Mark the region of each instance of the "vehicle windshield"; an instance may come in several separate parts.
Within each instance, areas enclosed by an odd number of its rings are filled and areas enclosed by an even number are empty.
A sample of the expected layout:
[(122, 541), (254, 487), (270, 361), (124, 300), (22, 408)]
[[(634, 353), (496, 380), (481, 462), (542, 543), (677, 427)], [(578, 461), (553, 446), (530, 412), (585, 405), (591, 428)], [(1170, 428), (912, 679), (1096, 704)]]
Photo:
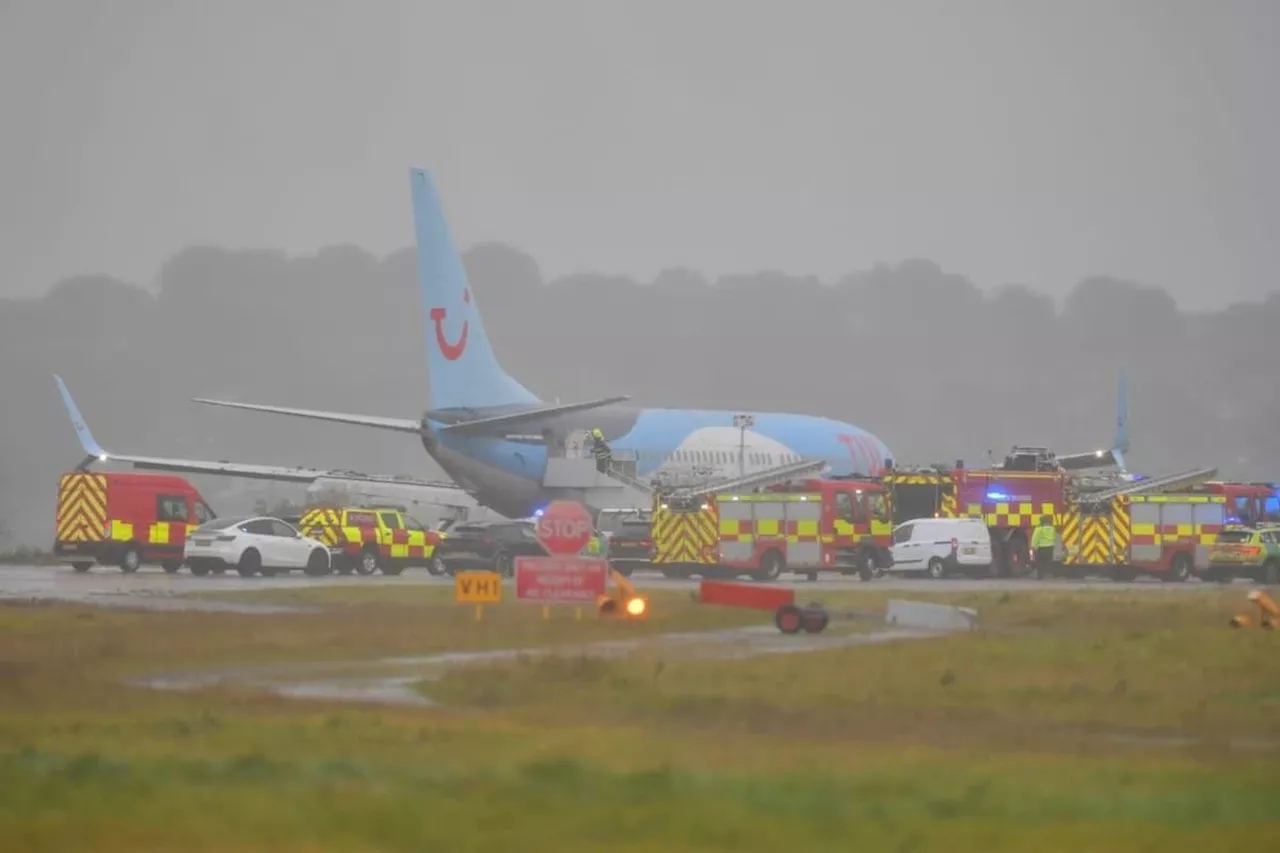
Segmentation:
[(598, 522), (598, 528), (601, 532), (614, 533), (620, 532), (628, 521), (636, 521), (638, 518), (638, 513), (629, 511), (627, 512), (601, 513)]
[(1253, 534), (1252, 531), (1234, 530), (1228, 530), (1218, 534), (1217, 541), (1221, 544), (1229, 544), (1244, 543), (1249, 542)]
[(248, 520), (251, 517), (241, 516), (227, 517), (214, 519), (203, 524), (196, 528), (195, 532), (206, 531), (223, 530), (240, 524)]

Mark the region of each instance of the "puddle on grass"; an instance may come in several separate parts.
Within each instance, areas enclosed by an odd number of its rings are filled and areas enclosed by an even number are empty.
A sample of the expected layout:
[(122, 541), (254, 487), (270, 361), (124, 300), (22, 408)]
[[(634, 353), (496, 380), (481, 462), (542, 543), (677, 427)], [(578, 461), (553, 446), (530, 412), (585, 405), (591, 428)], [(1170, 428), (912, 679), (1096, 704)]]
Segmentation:
[(417, 656), (387, 657), (362, 662), (344, 661), (232, 668), (152, 676), (135, 680), (134, 685), (163, 690), (195, 690), (216, 687), (238, 687), (267, 692), (286, 697), (427, 706), (435, 704), (414, 686), (432, 680), (451, 668), (547, 655), (617, 657), (642, 649), (683, 648), (700, 657), (728, 659), (770, 654), (800, 653), (939, 636), (945, 632), (897, 628), (866, 632), (831, 632), (820, 635), (782, 635), (772, 625), (741, 628), (665, 634), (653, 637), (557, 646), (442, 653)]

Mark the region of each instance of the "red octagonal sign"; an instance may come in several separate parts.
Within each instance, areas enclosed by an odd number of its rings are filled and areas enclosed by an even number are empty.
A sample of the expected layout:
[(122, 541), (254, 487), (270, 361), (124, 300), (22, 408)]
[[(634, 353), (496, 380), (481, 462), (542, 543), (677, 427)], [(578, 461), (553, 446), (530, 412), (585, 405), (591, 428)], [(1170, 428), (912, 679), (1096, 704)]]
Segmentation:
[(538, 541), (551, 556), (566, 556), (577, 555), (588, 542), (593, 533), (594, 527), (591, 515), (583, 505), (575, 501), (557, 500), (549, 504), (535, 525), (535, 531)]

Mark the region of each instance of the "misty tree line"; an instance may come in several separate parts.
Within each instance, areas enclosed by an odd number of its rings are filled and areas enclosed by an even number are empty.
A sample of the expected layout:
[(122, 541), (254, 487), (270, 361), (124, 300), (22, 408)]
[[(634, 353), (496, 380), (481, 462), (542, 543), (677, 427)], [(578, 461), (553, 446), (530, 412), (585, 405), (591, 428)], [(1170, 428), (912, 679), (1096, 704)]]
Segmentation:
[[(965, 460), (972, 466), (1018, 442), (1078, 451), (1107, 444), (1114, 431), (1116, 384), (1122, 367), (1129, 373), (1133, 465), (1151, 473), (1211, 463), (1229, 476), (1263, 479), (1280, 475), (1271, 426), (1280, 421), (1280, 396), (1269, 368), (1273, 330), (1280, 327), (1280, 296), (1202, 314), (1185, 313), (1159, 288), (1101, 277), (1081, 281), (1060, 304), (1024, 286), (1005, 286), (986, 291), (924, 259), (884, 265), (831, 282), (768, 271), (709, 280), (693, 270), (669, 269), (647, 283), (610, 275), (582, 274), (545, 281), (534, 258), (507, 246), (487, 243), (465, 253), (467, 268), (497, 354), (512, 373), (545, 399), (573, 400), (626, 392), (643, 404), (808, 412), (855, 422), (885, 438), (901, 463)], [(383, 473), (439, 474), (413, 437), (216, 409), (189, 402), (194, 395), (417, 418), (426, 406), (424, 319), (412, 250), (380, 258), (345, 245), (295, 259), (273, 251), (184, 250), (165, 265), (154, 290), (98, 275), (64, 279), (38, 300), (0, 300), (0, 381), (5, 411), (0, 430), (0, 513), (13, 542), (49, 544), (57, 476), (83, 456), (59, 401), (51, 374), (65, 377), (99, 443), (122, 452), (343, 468)], [(219, 512), (249, 511), (258, 500), (302, 502), (300, 488), (193, 477)]]

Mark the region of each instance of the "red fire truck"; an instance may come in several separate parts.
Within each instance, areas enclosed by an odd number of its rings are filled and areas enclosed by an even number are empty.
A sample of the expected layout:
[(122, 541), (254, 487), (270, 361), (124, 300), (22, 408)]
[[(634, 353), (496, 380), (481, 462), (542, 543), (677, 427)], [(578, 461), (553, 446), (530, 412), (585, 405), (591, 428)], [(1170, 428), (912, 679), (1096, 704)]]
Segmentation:
[(1031, 532), (1045, 514), (1049, 514), (1058, 522), (1069, 501), (1070, 474), (1058, 471), (1020, 471), (996, 469), (967, 469), (959, 466), (951, 469), (942, 467), (889, 470), (881, 479), (890, 493), (895, 525), (923, 517), (971, 517), (984, 519), (992, 536), (993, 570), (999, 576), (1023, 574), (1028, 563)]
[(890, 566), (889, 546), (892, 528), (892, 510), (886, 489), (878, 478), (843, 477), (794, 481), (754, 491), (716, 493), (677, 500), (659, 497), (653, 513), (653, 565), (669, 577), (703, 576), (727, 579), (745, 574), (756, 580), (773, 580), (786, 571), (805, 575), (814, 581), (823, 570), (859, 575), (869, 581), (877, 568)]
[(1225, 500), (1226, 524), (1254, 524), (1266, 521), (1277, 521), (1275, 503), (1275, 487), (1265, 483), (1210, 481), (1189, 491), (1195, 494), (1210, 494), (1223, 496)]

